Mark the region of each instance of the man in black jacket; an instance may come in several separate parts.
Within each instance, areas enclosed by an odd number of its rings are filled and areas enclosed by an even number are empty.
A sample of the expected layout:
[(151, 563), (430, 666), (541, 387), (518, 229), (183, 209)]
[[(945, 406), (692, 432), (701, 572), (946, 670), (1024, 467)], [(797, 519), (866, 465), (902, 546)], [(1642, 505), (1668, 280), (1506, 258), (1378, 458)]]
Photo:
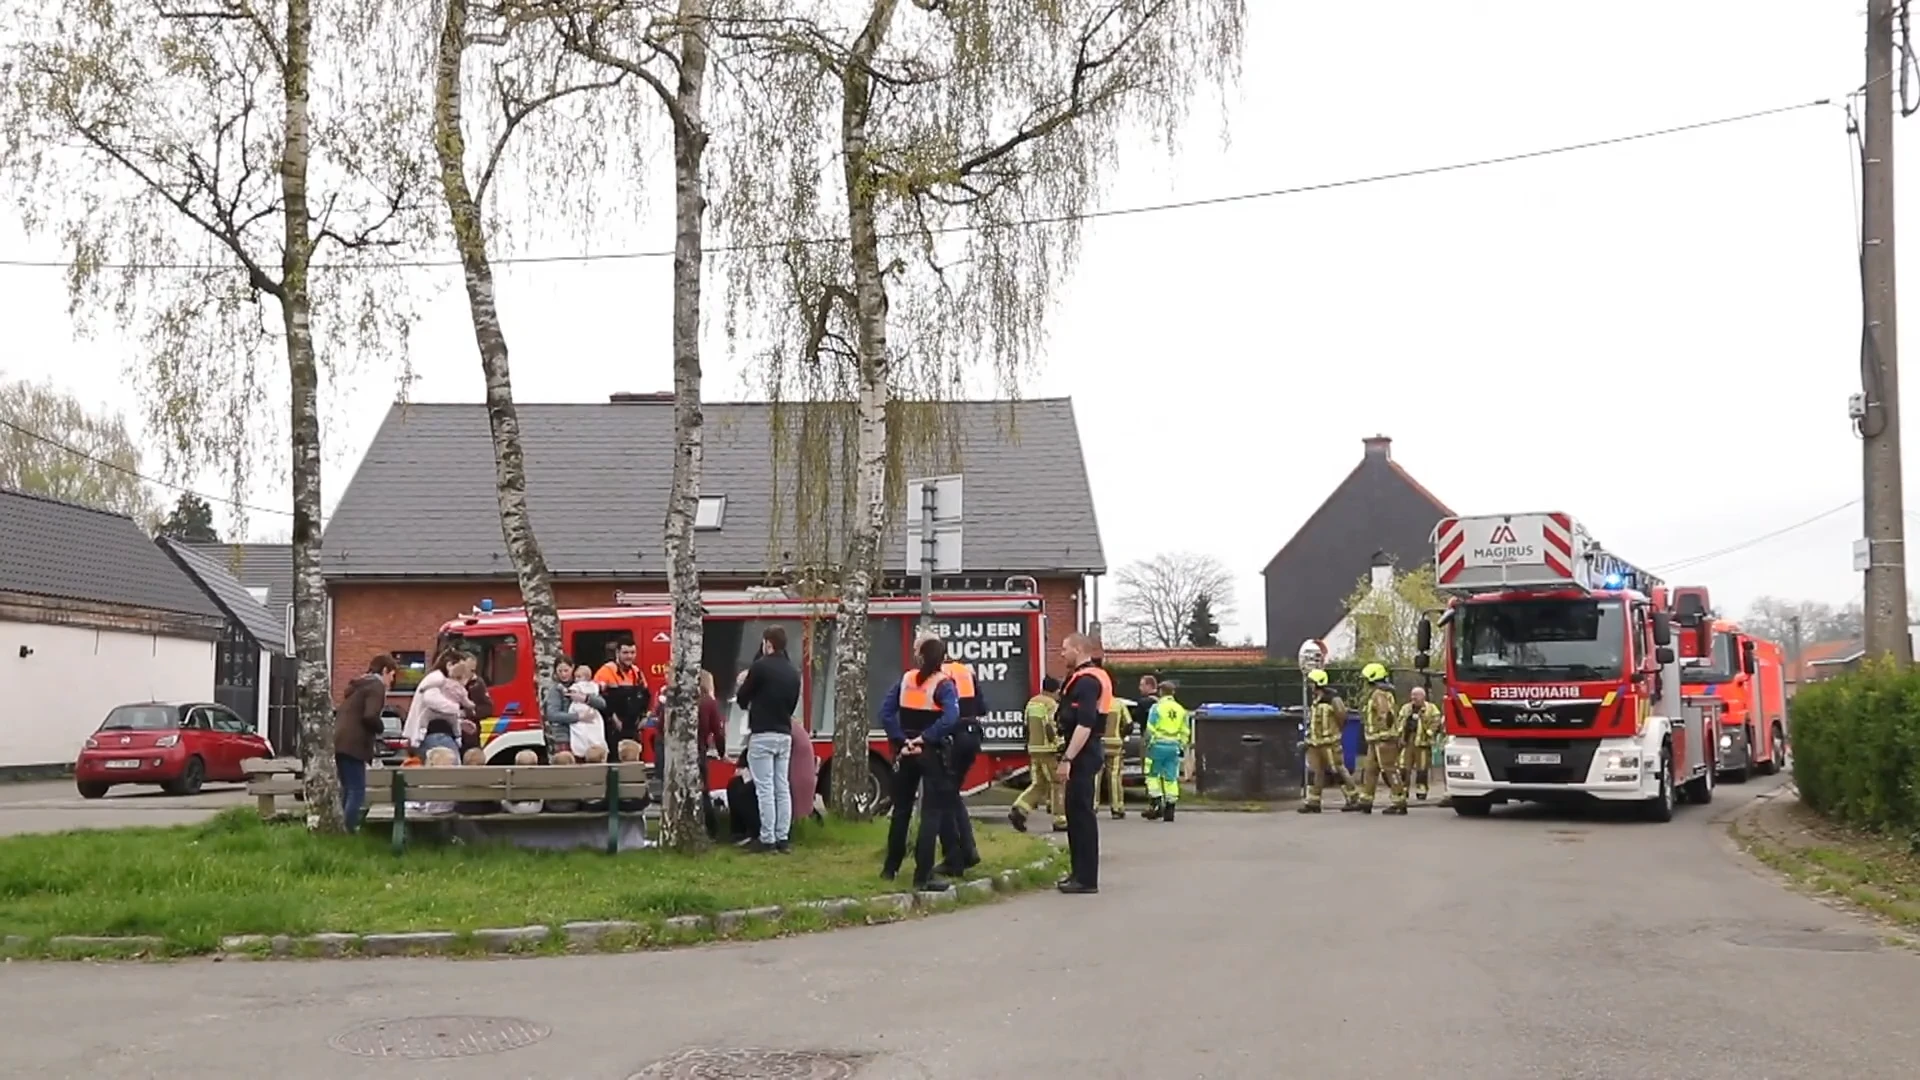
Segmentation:
[(762, 634), (761, 654), (741, 677), (736, 694), (737, 704), (747, 710), (747, 742), (745, 756), (755, 787), (760, 816), (759, 837), (749, 850), (789, 852), (792, 809), (790, 778), (793, 720), (799, 709), (802, 685), (800, 673), (786, 655), (787, 634), (783, 626), (773, 625)]
[(1062, 893), (1089, 894), (1098, 892), (1099, 848), (1097, 819), (1094, 808), (1094, 788), (1103, 760), (1102, 736), (1108, 724), (1114, 700), (1111, 679), (1099, 662), (1097, 641), (1078, 632), (1067, 636), (1061, 652), (1071, 670), (1062, 689), (1057, 724), (1064, 744), (1056, 775), (1064, 786), (1071, 871), (1057, 886)]

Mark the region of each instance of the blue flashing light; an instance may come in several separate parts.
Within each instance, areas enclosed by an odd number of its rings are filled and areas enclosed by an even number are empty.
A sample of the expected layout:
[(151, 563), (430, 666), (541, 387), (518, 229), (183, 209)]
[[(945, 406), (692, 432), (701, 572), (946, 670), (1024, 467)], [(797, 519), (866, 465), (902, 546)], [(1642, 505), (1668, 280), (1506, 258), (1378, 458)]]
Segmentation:
[(489, 598), (483, 598), (479, 604), (480, 610), (484, 613), (491, 613), (494, 608), (494, 602)]
[(1618, 573), (1608, 573), (1604, 579), (1604, 586), (1609, 589), (1618, 589), (1622, 587), (1624, 583), (1624, 579), (1622, 575)]

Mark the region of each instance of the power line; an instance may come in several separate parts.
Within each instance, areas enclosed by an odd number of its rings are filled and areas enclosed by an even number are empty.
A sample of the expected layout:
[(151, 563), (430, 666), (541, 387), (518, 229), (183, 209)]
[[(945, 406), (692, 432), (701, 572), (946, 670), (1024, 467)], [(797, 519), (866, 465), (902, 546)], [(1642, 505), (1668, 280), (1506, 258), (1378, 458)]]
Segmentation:
[(1653, 568), (1657, 572), (1664, 573), (1690, 568), (1715, 559), (1744, 550), (1813, 524), (1849, 508), (1856, 506), (1862, 501), (1857, 497), (1810, 517), (1778, 529), (1759, 535), (1726, 547), (1673, 561)]
[(225, 498), (207, 495), (191, 488), (149, 476), (101, 458), (4, 418), (0, 416), (0, 426), (65, 453), (78, 457), (93, 464), (181, 494), (192, 495), (210, 504), (222, 504), (254, 512), (293, 517), (292, 511), (233, 502)]
[[(1833, 104), (1828, 97), (1794, 104), (1630, 134), (1473, 160), (1251, 192), (1067, 214), (1026, 218), (990, 224), (970, 223), (928, 229), (934, 236), (1004, 229), (1036, 227), (1234, 204), (1437, 175), (1548, 157), (1736, 124)], [(498, 257), (492, 260), (495, 266), (588, 263), (671, 258), (672, 248), (634, 251)], [(780, 249), (794, 244), (813, 245), (845, 243), (844, 235), (806, 238), (802, 237), (706, 247), (707, 255)], [(229, 269), (231, 264), (153, 262), (149, 263), (100, 263), (97, 268), (136, 271)], [(458, 259), (415, 259), (376, 264), (380, 268), (440, 268), (460, 266)], [(0, 267), (67, 269), (70, 260), (0, 259)], [(313, 268), (352, 268), (374, 264), (315, 262)], [(883, 239), (909, 239), (922, 235), (918, 231), (883, 234)]]

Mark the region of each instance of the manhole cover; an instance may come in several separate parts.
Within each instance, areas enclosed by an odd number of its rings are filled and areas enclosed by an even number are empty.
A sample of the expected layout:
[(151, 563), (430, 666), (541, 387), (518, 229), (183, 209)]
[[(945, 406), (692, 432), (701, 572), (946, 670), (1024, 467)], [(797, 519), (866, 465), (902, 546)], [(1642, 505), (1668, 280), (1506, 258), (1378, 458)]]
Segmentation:
[(1737, 935), (1729, 939), (1733, 944), (1748, 947), (1787, 949), (1834, 952), (1862, 952), (1878, 950), (1880, 942), (1871, 935), (1841, 932), (1826, 932), (1814, 930), (1792, 931), (1759, 931)]
[(629, 1080), (841, 1080), (853, 1076), (860, 1060), (858, 1056), (805, 1051), (747, 1049), (693, 1048), (654, 1063), (634, 1074)]
[(546, 1025), (522, 1019), (470, 1016), (446, 1016), (377, 1021), (357, 1026), (335, 1037), (330, 1043), (335, 1049), (359, 1056), (386, 1058), (417, 1059), (464, 1057), (502, 1052), (528, 1046), (549, 1036), (552, 1030)]

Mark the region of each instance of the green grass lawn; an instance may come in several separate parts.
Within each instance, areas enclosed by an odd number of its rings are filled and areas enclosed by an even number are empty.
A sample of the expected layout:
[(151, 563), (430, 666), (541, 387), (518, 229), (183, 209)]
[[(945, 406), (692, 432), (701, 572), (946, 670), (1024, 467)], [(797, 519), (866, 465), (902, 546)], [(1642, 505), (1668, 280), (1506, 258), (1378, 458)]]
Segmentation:
[[(299, 823), (263, 823), (251, 809), (237, 807), (200, 826), (81, 831), (0, 839), (0, 933), (38, 940), (57, 935), (145, 935), (162, 937), (172, 951), (208, 951), (227, 935), (475, 929), (609, 919), (640, 921), (808, 900), (867, 897), (908, 887), (879, 879), (886, 823), (798, 823), (793, 855), (750, 855), (725, 847), (693, 858), (650, 850), (611, 856), (595, 851), (541, 852), (496, 845), (470, 846), (433, 843), (422, 833), (404, 857), (391, 854), (386, 830), (375, 827), (355, 837), (315, 837)], [(1020, 868), (1053, 850), (1039, 838), (975, 826), (983, 861), (971, 877)]]

